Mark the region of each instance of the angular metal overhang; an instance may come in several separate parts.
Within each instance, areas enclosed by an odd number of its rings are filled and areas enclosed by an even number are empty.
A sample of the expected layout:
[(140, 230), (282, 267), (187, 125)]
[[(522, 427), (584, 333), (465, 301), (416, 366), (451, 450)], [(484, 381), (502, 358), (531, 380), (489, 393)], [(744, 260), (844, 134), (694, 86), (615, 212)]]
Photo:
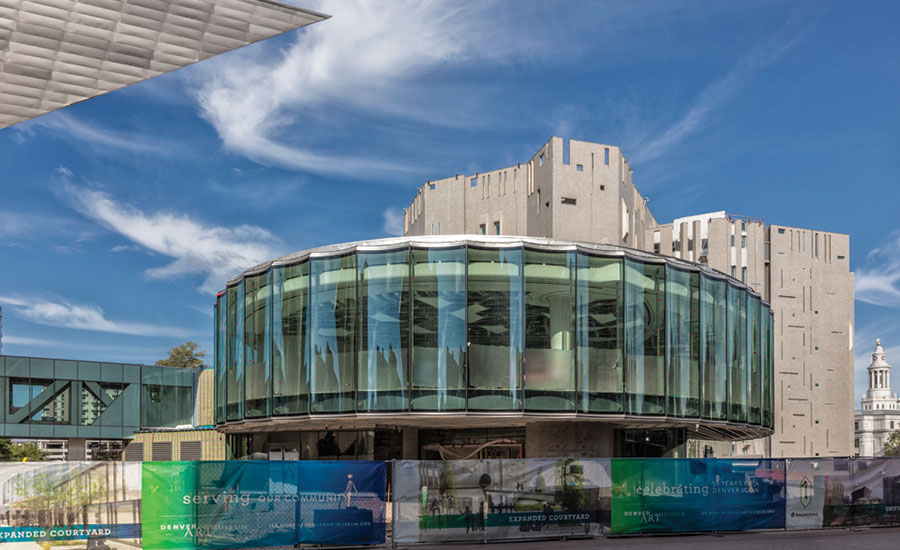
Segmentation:
[(326, 15), (266, 0), (0, 0), (0, 129), (244, 46), (327, 19)]

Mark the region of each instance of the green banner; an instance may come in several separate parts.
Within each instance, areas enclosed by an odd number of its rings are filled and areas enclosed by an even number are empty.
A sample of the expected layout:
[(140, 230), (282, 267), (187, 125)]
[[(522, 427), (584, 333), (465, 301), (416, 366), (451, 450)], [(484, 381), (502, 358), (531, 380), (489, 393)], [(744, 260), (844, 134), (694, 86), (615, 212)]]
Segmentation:
[(144, 462), (142, 470), (142, 497), (143, 545), (148, 548), (161, 549), (187, 549), (191, 550), (195, 549), (196, 525), (195, 507), (192, 498), (196, 490), (196, 479), (198, 462)]

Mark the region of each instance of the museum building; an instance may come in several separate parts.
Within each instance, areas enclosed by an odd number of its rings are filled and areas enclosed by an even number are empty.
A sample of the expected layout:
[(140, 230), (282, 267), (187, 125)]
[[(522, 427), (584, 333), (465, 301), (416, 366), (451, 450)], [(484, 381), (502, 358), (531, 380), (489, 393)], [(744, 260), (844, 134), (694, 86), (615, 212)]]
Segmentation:
[(216, 297), (215, 416), (217, 428), (226, 434), (228, 458), (315, 459), (459, 458), (577, 456), (684, 456), (687, 439), (728, 441), (770, 436), (773, 426), (773, 318), (768, 304), (750, 287), (722, 273), (689, 261), (617, 246), (528, 237), (447, 235), (392, 238), (321, 247), (278, 258), (246, 271)]

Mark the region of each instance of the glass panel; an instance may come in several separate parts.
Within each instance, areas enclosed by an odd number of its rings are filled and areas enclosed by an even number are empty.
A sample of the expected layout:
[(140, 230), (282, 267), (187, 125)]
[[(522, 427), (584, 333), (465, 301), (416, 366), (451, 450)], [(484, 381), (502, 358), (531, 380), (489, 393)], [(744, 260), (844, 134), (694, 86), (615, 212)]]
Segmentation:
[(525, 396), (525, 409), (533, 411), (575, 411), (574, 330), (575, 326), (574, 305), (574, 269), (575, 255), (571, 252), (542, 252), (525, 250), (525, 366), (524, 370)]
[(312, 285), (310, 306), (312, 369), (310, 379), (310, 412), (316, 413), (329, 412), (351, 412), (355, 411), (356, 297), (356, 273), (355, 264), (356, 256), (352, 254), (334, 258), (312, 259), (310, 268)]
[(239, 420), (243, 418), (243, 366), (244, 356), (243, 352), (244, 318), (243, 281), (236, 286), (229, 288), (227, 292), (228, 316), (228, 373), (226, 379), (227, 384), (226, 391), (227, 395), (226, 414), (227, 420)]
[(577, 358), (579, 401), (579, 412), (622, 412), (624, 404), (622, 362), (623, 274), (623, 260), (577, 254)]
[(244, 283), (244, 346), (245, 406), (244, 418), (255, 418), (269, 416), (268, 394), (270, 378), (270, 346), (268, 313), (271, 309), (270, 280), (271, 272), (245, 278)]
[(409, 347), (410, 333), (409, 273), (408, 250), (358, 254), (360, 284), (359, 289), (359, 333), (360, 340), (357, 388), (358, 411), (401, 411), (407, 409), (407, 359)]
[(761, 380), (760, 387), (761, 399), (760, 421), (763, 426), (768, 426), (768, 420), (770, 404), (769, 399), (769, 387), (771, 383), (769, 376), (769, 369), (768, 365), (769, 359), (768, 351), (769, 347), (769, 308), (761, 302), (760, 307), (760, 376)]
[(668, 267), (666, 289), (666, 313), (667, 349), (668, 353), (667, 374), (668, 411), (669, 415), (693, 417), (699, 416), (699, 343), (698, 339), (699, 319), (698, 303), (699, 295), (699, 274)]
[(413, 343), (411, 369), (412, 393), (412, 409), (434, 411), (463, 410), (465, 406), (466, 296), (466, 249), (461, 248), (417, 250), (412, 250), (413, 274), (412, 286), (413, 302)]
[[(163, 412), (162, 399), (162, 367), (146, 366), (142, 367), (141, 398), (141, 423), (142, 427), (157, 427), (162, 426), (162, 416)], [(173, 406), (175, 404), (166, 404)]]
[(467, 307), (469, 354), (469, 380), (468, 409), (473, 410), (518, 410), (522, 408), (522, 356), (523, 350), (522, 249), (488, 250), (470, 248), (468, 250), (468, 266)]
[(9, 413), (12, 414), (17, 412), (24, 407), (27, 407), (31, 400), (31, 390), (29, 381), (26, 379), (10, 379)]
[(216, 397), (216, 423), (221, 423), (225, 422), (226, 414), (226, 388), (227, 384), (226, 379), (227, 372), (226, 361), (226, 344), (227, 340), (226, 331), (227, 322), (226, 293), (217, 296), (216, 307), (216, 353), (215, 357), (216, 375), (215, 393)]
[[(97, 422), (108, 406), (104, 401), (111, 404), (124, 390), (124, 384), (99, 384), (95, 386), (84, 383), (81, 390), (81, 425), (99, 425)], [(95, 395), (94, 391), (99, 388), (100, 395)]]
[(752, 295), (748, 296), (748, 334), (748, 387), (749, 401), (748, 422), (755, 424), (759, 424), (761, 420), (760, 412), (761, 406), (761, 387), (762, 382), (761, 375), (761, 359), (760, 352), (761, 348), (760, 327), (760, 299)]
[(309, 397), (308, 321), (309, 287), (309, 262), (275, 269), (274, 326), (273, 365), (274, 369), (273, 390), (273, 412), (277, 415), (289, 415), (304, 414), (308, 413)]
[(745, 353), (746, 345), (746, 292), (729, 285), (728, 290), (728, 338), (730, 365), (729, 413), (728, 420), (738, 422), (745, 422), (747, 417), (746, 404), (746, 357)]
[(727, 420), (728, 367), (727, 328), (727, 285), (725, 281), (702, 276), (700, 281), (701, 289), (701, 362), (703, 369), (703, 418), (718, 420)]
[(624, 380), (625, 390), (625, 413), (660, 415), (665, 413), (665, 293), (665, 265), (656, 265), (625, 259), (625, 358), (626, 364)]
[[(31, 423), (54, 424), (70, 424), (71, 396), (70, 386), (66, 386), (65, 388), (57, 393), (50, 402), (47, 403), (34, 414), (31, 419)], [(32, 380), (32, 399), (36, 399), (40, 393), (54, 384), (52, 381), (38, 382)]]
[(767, 311), (768, 325), (768, 344), (767, 348), (768, 360), (768, 393), (769, 397), (768, 406), (768, 415), (767, 424), (769, 428), (774, 428), (774, 407), (775, 395), (774, 372), (774, 317), (770, 311)]

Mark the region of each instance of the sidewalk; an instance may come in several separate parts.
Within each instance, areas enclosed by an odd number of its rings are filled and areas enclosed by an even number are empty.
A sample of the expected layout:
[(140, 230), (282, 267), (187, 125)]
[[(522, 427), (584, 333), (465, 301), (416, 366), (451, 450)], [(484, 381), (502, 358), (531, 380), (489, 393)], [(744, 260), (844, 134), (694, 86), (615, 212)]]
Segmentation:
[(693, 550), (697, 549), (760, 550), (814, 550), (818, 548), (825, 550), (875, 550), (900, 548), (900, 528), (863, 528), (858, 530), (842, 529), (803, 531), (782, 531), (750, 532), (716, 535), (676, 535), (602, 538), (560, 541), (538, 540), (534, 541), (479, 544), (411, 545), (398, 547), (416, 550), (449, 549), (458, 550), (514, 549), (533, 550), (584, 550), (610, 547), (620, 549), (656, 549)]

